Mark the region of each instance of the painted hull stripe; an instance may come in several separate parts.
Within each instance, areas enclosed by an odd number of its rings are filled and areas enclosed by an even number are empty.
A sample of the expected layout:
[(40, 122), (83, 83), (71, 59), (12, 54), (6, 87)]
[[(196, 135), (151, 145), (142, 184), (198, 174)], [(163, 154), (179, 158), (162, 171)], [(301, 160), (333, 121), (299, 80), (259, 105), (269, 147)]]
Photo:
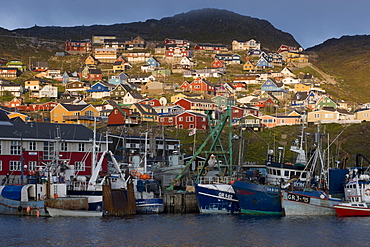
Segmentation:
[(225, 200), (237, 202), (239, 201), (231, 198), (226, 198), (210, 194), (209, 194), (202, 192), (197, 193), (205, 196), (212, 197)]

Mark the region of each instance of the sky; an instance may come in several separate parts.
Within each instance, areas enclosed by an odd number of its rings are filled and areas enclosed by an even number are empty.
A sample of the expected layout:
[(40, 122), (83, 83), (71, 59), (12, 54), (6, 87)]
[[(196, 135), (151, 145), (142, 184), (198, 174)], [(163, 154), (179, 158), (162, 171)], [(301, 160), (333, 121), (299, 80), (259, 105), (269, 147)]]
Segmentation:
[(3, 3), (0, 9), (0, 27), (10, 30), (21, 28), (28, 28), (34, 26), (61, 26), (66, 27), (83, 25), (88, 26), (96, 24), (105, 25), (143, 21), (150, 19), (159, 19), (198, 9), (207, 8), (225, 9), (239, 14), (269, 21), (275, 28), (291, 34), (304, 49), (318, 45), (331, 38), (339, 38), (345, 35), (357, 35), (370, 34), (370, 0), (364, 0), (244, 0), (188, 0), (184, 1), (174, 0), (98, 0), (11, 0)]

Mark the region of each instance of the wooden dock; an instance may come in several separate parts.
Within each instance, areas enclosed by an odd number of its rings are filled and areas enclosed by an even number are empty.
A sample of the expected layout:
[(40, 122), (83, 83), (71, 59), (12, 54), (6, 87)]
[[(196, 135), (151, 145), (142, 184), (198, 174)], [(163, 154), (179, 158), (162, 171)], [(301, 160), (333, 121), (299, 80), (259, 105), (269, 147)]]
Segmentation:
[(165, 209), (164, 213), (199, 213), (198, 203), (197, 200), (196, 195), (194, 192), (184, 191), (165, 191), (163, 195), (165, 207)]

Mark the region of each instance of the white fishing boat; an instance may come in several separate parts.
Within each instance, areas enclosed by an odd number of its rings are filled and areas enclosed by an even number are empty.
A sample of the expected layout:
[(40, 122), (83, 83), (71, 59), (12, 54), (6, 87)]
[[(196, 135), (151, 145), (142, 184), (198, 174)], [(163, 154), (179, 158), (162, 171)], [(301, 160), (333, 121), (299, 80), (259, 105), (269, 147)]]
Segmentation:
[(323, 154), (321, 148), (321, 136), (319, 129), (318, 127), (317, 139), (314, 146), (316, 148), (313, 154), (309, 160), (306, 167), (299, 177), (298, 181), (292, 181), (284, 186), (286, 190), (281, 190), (282, 196), (281, 201), (283, 214), (287, 216), (300, 215), (336, 215), (334, 206), (342, 202), (342, 199), (332, 198), (328, 193), (329, 188), (328, 183), (329, 169), (324, 164)]
[(54, 208), (50, 207), (46, 207), (45, 209), (49, 214), (52, 217), (66, 216), (75, 217), (102, 217), (103, 215), (103, 211), (98, 211), (80, 210), (71, 210)]

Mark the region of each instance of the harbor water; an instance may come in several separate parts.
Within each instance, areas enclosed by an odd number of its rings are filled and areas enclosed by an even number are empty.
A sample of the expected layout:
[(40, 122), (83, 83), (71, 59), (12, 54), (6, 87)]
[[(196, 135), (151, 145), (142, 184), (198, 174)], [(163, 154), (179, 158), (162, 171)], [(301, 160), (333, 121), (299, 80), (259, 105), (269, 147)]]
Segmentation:
[(80, 217), (28, 217), (0, 216), (0, 224), (2, 231), (1, 246), (368, 246), (370, 239), (368, 232), (370, 228), (370, 217), (348, 218), (340, 218), (335, 216), (317, 217), (252, 217), (244, 215), (187, 214), (160, 214), (158, 215), (136, 215), (129, 217), (101, 217), (86, 218)]

